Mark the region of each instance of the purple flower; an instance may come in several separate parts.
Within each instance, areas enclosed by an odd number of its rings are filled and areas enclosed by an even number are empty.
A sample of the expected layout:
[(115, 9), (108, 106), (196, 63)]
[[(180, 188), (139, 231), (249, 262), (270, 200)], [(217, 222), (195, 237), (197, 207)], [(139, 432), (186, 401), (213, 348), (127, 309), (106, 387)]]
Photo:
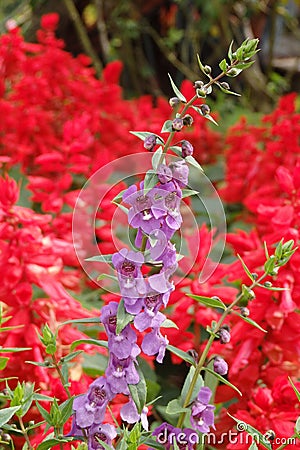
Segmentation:
[(193, 404), (192, 408), (191, 417), (191, 423), (193, 427), (203, 433), (208, 433), (211, 427), (215, 429), (214, 424), (214, 412), (215, 406), (208, 404), (212, 394), (211, 390), (207, 387), (201, 387), (197, 398)]
[(144, 141), (144, 148), (150, 151), (152, 151), (154, 148), (156, 144), (156, 136), (153, 134), (151, 134), (147, 136)]
[(87, 428), (96, 423), (96, 424), (101, 423), (104, 417), (107, 404), (114, 396), (107, 381), (104, 377), (100, 377), (93, 382), (90, 386), (86, 394), (78, 396), (74, 400), (73, 405), (73, 409), (75, 412), (75, 420), (77, 427), (83, 428)]
[(215, 372), (223, 376), (224, 374), (225, 376), (228, 372), (228, 365), (225, 360), (220, 357), (216, 356), (213, 363), (213, 368)]
[(189, 168), (188, 167), (186, 163), (182, 160), (181, 161), (177, 161), (170, 164), (170, 167), (172, 171), (173, 176), (173, 180), (177, 182), (177, 184), (181, 187), (185, 187), (188, 183)]
[(138, 298), (146, 292), (146, 285), (140, 269), (144, 261), (144, 255), (140, 252), (135, 252), (124, 248), (117, 253), (112, 256), (112, 262), (114, 266), (117, 271), (120, 287), (121, 293), (124, 296), (134, 298)]
[(144, 353), (151, 356), (157, 354), (156, 361), (160, 363), (162, 363), (162, 362), (164, 358), (166, 348), (169, 342), (166, 336), (164, 338), (162, 335), (159, 329), (160, 328), (154, 328), (151, 332), (146, 335), (145, 336), (142, 343), (142, 349)]
[(132, 356), (124, 359), (119, 359), (111, 352), (108, 366), (106, 372), (106, 377), (111, 389), (114, 394), (121, 393), (129, 395), (128, 384), (137, 384), (139, 381), (139, 375), (136, 369), (135, 362), (136, 364), (136, 357), (139, 353), (139, 348), (135, 346), (132, 352)]
[(109, 424), (103, 424), (99, 425), (95, 425), (90, 428), (88, 435), (88, 450), (104, 450), (104, 446), (102, 445), (100, 441), (104, 442), (107, 445), (112, 447), (112, 441), (117, 435), (115, 428)]
[(117, 317), (118, 303), (116, 302), (111, 302), (102, 308), (101, 316), (101, 320), (104, 325), (106, 332), (108, 336), (108, 342), (109, 350), (116, 355), (119, 359), (123, 359), (128, 357), (131, 355), (132, 349), (135, 344), (137, 339), (136, 334), (129, 324), (117, 335), (116, 332)]
[(183, 140), (181, 144), (182, 150), (182, 157), (185, 158), (188, 156), (191, 156), (193, 153), (193, 148), (192, 144), (188, 141), (187, 140)]
[(168, 166), (164, 164), (160, 164), (157, 169), (157, 175), (160, 182), (160, 183), (164, 184), (167, 183), (172, 180), (173, 174), (172, 176), (172, 171)]
[(148, 421), (147, 417), (148, 409), (147, 407), (144, 407), (140, 415), (139, 412), (138, 414), (137, 407), (131, 397), (129, 401), (129, 402), (122, 407), (120, 413), (122, 420), (132, 424), (137, 423), (140, 419), (142, 424), (142, 425), (145, 430), (148, 431), (149, 426), (148, 425)]

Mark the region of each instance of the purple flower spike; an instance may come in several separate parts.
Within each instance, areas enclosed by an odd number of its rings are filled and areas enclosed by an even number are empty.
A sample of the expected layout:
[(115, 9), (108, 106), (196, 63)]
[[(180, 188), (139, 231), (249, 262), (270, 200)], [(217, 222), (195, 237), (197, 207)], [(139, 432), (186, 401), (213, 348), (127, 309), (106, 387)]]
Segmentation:
[(211, 390), (207, 387), (201, 387), (197, 398), (192, 407), (191, 422), (192, 426), (196, 429), (203, 433), (208, 433), (211, 427), (215, 430), (214, 423), (214, 412), (215, 406), (208, 404), (212, 394)]
[(106, 372), (107, 379), (113, 393), (120, 393), (129, 394), (128, 384), (137, 384), (139, 381), (139, 376), (135, 366), (135, 358), (138, 354), (139, 350), (136, 345), (133, 349), (134, 356), (131, 356), (125, 359), (119, 359), (112, 353), (110, 354), (110, 358), (108, 366)]
[(93, 382), (90, 386), (86, 394), (78, 396), (74, 400), (73, 405), (73, 409), (75, 412), (75, 420), (77, 427), (84, 428), (90, 427), (93, 423), (101, 423), (104, 417), (107, 404), (114, 396), (107, 381), (104, 377), (100, 377)]
[(162, 335), (159, 329), (160, 328), (156, 328), (151, 332), (149, 333), (144, 337), (142, 345), (142, 349), (145, 354), (149, 355), (153, 355), (157, 354), (156, 361), (160, 363), (162, 363), (162, 362), (164, 358), (166, 348), (169, 342), (166, 336), (164, 338)]
[(101, 441), (112, 448), (112, 441), (117, 435), (115, 428), (109, 424), (103, 424), (99, 425), (95, 425), (90, 428), (88, 435), (89, 439), (88, 440), (88, 450), (104, 450), (104, 446), (101, 445)]

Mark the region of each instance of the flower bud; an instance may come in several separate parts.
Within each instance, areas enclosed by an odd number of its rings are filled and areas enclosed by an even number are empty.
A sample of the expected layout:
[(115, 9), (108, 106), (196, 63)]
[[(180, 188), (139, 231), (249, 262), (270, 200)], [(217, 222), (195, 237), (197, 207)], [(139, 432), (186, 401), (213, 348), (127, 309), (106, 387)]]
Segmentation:
[(204, 68), (204, 70), (205, 74), (210, 75), (212, 71), (212, 69), (209, 65), (205, 65)]
[(200, 89), (204, 86), (204, 82), (199, 80), (197, 81), (195, 81), (194, 84), (194, 88), (196, 89)]
[(204, 116), (208, 115), (210, 112), (210, 108), (207, 104), (203, 104), (199, 107), (201, 111), (201, 112)]
[(172, 175), (172, 171), (167, 165), (163, 164), (160, 164), (162, 165), (159, 165), (157, 170), (157, 174), (159, 181), (163, 184), (167, 183), (172, 180), (173, 174)]
[(3, 434), (2, 434), (1, 438), (3, 442), (10, 442), (11, 438), (11, 436), (9, 434), (5, 433)]
[(144, 148), (150, 151), (152, 151), (156, 144), (156, 136), (153, 134), (151, 134), (146, 137), (144, 141)]
[(179, 101), (178, 97), (173, 97), (169, 99), (169, 105), (173, 108), (177, 107), (180, 103), (180, 99)]
[(250, 314), (250, 312), (248, 308), (243, 306), (244, 307), (240, 307), (240, 312), (243, 317), (248, 317)]
[(265, 283), (264, 281), (264, 286), (268, 288), (271, 287), (272, 287), (272, 282), (268, 281), (266, 281)]
[(217, 356), (214, 360), (213, 364), (213, 368), (215, 372), (222, 376), (227, 374), (228, 372), (228, 365), (225, 360), (220, 357)]
[(226, 82), (220, 82), (220, 85), (223, 89), (228, 90), (230, 89), (230, 87), (228, 83)]
[(184, 125), (183, 120), (184, 119), (179, 118), (175, 118), (172, 122), (172, 127), (174, 131), (181, 131)]
[(192, 144), (188, 141), (187, 140), (183, 140), (181, 145), (182, 149), (182, 157), (185, 158), (188, 156), (191, 156), (193, 153), (193, 148)]
[(183, 118), (183, 124), (186, 126), (191, 126), (193, 123), (193, 118), (190, 114), (186, 114)]
[(173, 179), (178, 183), (180, 187), (183, 187), (187, 185), (188, 181), (189, 169), (186, 163), (182, 160), (170, 164), (170, 167), (172, 171)]
[(230, 332), (228, 328), (224, 326), (220, 328), (219, 333), (220, 343), (222, 344), (226, 344), (230, 342), (231, 337)]

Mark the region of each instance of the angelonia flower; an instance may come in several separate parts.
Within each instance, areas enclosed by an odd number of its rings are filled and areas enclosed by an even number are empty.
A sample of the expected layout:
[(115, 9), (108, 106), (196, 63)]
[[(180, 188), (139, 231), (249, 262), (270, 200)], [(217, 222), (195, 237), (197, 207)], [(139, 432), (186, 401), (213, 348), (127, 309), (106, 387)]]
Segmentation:
[(154, 148), (156, 144), (156, 136), (153, 134), (151, 134), (147, 136), (144, 141), (144, 148), (150, 151), (152, 151)]
[(185, 158), (188, 156), (192, 156), (193, 152), (193, 148), (192, 144), (188, 141), (187, 140), (183, 140), (181, 143), (182, 153), (182, 157)]
[(231, 337), (229, 329), (227, 326), (222, 326), (224, 327), (221, 327), (218, 333), (219, 335), (221, 345), (222, 344), (226, 344), (230, 342)]
[(191, 423), (194, 428), (202, 433), (208, 433), (211, 427), (215, 430), (214, 421), (214, 414), (215, 406), (209, 404), (209, 401), (212, 395), (211, 389), (205, 386), (201, 387), (197, 397), (192, 406), (191, 417)]
[(225, 360), (218, 356), (216, 357), (215, 358), (213, 364), (213, 368), (215, 372), (223, 376), (224, 374), (225, 376), (228, 372), (228, 365)]

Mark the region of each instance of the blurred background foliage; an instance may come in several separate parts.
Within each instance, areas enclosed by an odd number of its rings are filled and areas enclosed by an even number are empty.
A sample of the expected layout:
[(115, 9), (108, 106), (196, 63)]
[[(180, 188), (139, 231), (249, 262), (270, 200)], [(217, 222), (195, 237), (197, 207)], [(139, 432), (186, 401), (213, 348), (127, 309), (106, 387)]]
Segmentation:
[[(174, 80), (179, 84), (185, 78), (195, 81), (200, 77), (196, 58), (196, 54), (217, 73), (220, 60), (224, 57), (232, 40), (238, 45), (246, 38), (259, 37), (261, 50), (257, 58), (257, 63), (250, 70), (244, 71), (241, 77), (229, 80), (232, 89), (243, 93), (240, 106), (252, 111), (268, 112), (273, 107), (280, 95), (298, 89), (300, 84), (300, 31), (299, 27), (300, 7), (300, 0), (249, 0), (243, 1), (225, 0), (69, 0), (1, 0), (0, 5), (0, 32), (4, 34), (9, 20), (14, 20), (22, 28), (27, 40), (34, 42), (41, 16), (50, 12), (59, 12), (60, 22), (57, 35), (65, 41), (67, 50), (76, 55), (83, 52), (91, 57), (98, 76), (108, 62), (117, 59), (122, 60), (124, 65), (122, 83), (127, 97), (151, 94), (154, 98), (159, 95), (172, 95), (169, 84), (167, 73), (171, 73)], [(231, 111), (235, 100), (218, 93), (218, 97), (213, 99), (217, 102), (218, 111), (223, 115)]]

